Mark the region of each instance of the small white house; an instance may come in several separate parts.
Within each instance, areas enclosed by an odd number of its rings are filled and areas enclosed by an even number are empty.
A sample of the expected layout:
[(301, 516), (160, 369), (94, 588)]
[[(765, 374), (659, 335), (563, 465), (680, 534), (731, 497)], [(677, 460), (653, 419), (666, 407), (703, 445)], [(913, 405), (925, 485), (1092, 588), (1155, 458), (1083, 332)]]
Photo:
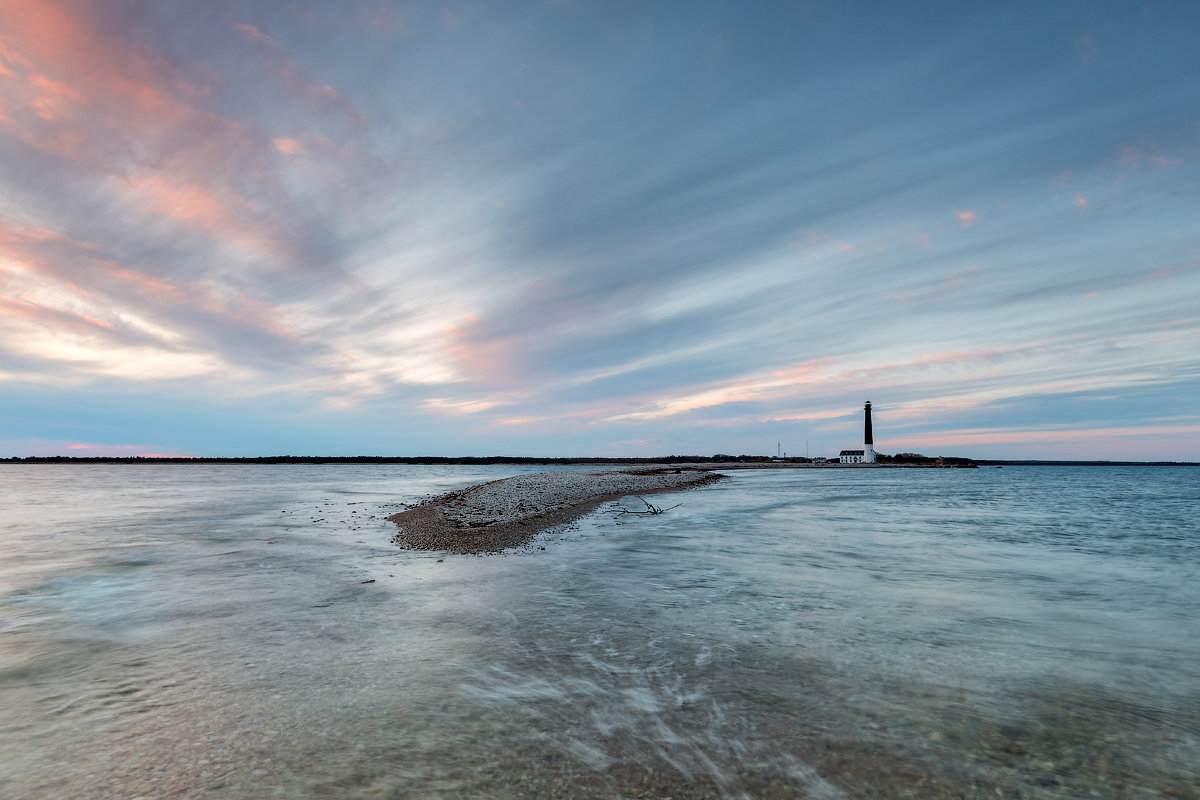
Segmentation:
[(846, 464), (850, 464), (863, 463), (865, 454), (864, 450), (858, 450), (844, 449), (840, 451), (839, 463)]

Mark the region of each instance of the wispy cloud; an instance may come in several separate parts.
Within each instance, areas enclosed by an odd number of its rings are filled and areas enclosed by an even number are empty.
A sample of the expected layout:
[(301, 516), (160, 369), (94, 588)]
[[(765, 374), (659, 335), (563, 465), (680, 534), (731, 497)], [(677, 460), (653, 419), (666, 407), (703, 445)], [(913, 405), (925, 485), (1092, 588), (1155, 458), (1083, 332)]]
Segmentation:
[(1200, 424), (1182, 424), (1178, 425), (1148, 425), (1101, 427), (1018, 427), (941, 430), (893, 437), (890, 444), (899, 450), (944, 447), (967, 448), (994, 445), (1021, 446), (1027, 451), (1044, 455), (1045, 449), (1080, 444), (1096, 444), (1109, 447), (1113, 460), (1120, 460), (1124, 439), (1144, 440), (1151, 437), (1192, 437), (1200, 434)]
[[(900, 25), (901, 11), (883, 8), (872, 20), (834, 8), (820, 32), (797, 23), (799, 11), (731, 17), (702, 1), (682, 29), (652, 4), (619, 16), (603, 6), (528, 8), (497, 16), (437, 3), (241, 7), (234, 13), (186, 14), (169, 4), (135, 15), (122, 5), (10, 0), (0, 5), (0, 375), (13, 419), (92, 418), (88, 395), (126, 390), (142, 404), (235, 404), (252, 429), (313, 440), (323, 430), (348, 450), (465, 441), (502, 450), (683, 447), (753, 451), (729, 442), (854, 431), (854, 414), (869, 395), (896, 438), (932, 431), (1034, 430), (1061, 421), (1055, 398), (1078, 399), (1079, 430), (1149, 429), (1198, 387), (1195, 312), (1200, 244), (1188, 223), (1197, 168), (1191, 109), (1200, 97), (1185, 80), (1190, 16), (1174, 11), (1129, 25), (1135, 12), (1107, 8), (1093, 22), (1133, 33), (1101, 44), (1043, 14), (1044, 40), (965, 8), (951, 24), (906, 31), (917, 60), (871, 46), (871, 25)], [(62, 410), (43, 412), (47, 392), (61, 392)], [(168, 441), (145, 452), (189, 451)], [(1010, 446), (965, 438), (962, 447)]]
[(278, 43), (256, 26), (252, 24), (241, 22), (235, 22), (233, 26), (235, 30), (247, 38), (255, 42), (273, 47), (279, 47)]
[(421, 404), (425, 408), (434, 412), (453, 415), (471, 415), (492, 409), (503, 404), (499, 401), (489, 400), (455, 400), (444, 398), (428, 398)]

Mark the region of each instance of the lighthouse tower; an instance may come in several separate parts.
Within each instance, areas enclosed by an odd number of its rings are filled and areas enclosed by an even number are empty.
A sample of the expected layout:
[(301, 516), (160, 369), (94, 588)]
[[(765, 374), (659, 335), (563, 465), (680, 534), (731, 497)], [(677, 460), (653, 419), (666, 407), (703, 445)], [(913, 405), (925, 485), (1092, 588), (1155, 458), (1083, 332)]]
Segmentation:
[(876, 463), (876, 455), (873, 446), (873, 440), (871, 414), (871, 404), (869, 400), (865, 403), (865, 422), (863, 463)]

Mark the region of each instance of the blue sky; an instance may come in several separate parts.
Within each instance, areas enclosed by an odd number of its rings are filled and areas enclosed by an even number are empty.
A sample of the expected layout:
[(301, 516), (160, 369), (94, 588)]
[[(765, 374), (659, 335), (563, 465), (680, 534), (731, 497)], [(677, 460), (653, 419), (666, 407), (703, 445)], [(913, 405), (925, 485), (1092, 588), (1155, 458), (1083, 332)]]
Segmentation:
[(860, 444), (862, 402), (874, 402), (877, 450), (988, 457), (1200, 460), (1200, 197), (1200, 6), (1188, 3), (640, 3), (66, 2), (5, 0), (0, 22), (0, 455), (133, 454), (657, 455), (675, 453), (824, 453)]

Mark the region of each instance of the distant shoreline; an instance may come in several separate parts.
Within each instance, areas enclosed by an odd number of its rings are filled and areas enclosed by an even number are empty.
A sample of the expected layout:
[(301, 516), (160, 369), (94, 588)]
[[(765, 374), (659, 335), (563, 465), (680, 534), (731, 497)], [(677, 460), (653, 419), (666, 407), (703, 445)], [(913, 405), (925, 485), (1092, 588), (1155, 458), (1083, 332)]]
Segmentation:
[[(745, 456), (719, 461), (704, 456), (669, 456), (653, 458), (561, 457), (550, 458), (495, 456), (480, 457), (400, 456), (287, 456), (232, 457), (38, 456), (0, 458), (0, 464), (311, 464), (383, 464), (469, 466), (620, 466), (688, 465), (703, 468), (740, 469), (771, 468), (915, 468), (936, 466), (931, 463), (840, 464), (835, 460), (819, 463), (795, 459), (772, 459), (768, 457)], [(1008, 460), (956, 458), (945, 466), (1168, 466), (1200, 466), (1199, 462), (1012, 459)]]

